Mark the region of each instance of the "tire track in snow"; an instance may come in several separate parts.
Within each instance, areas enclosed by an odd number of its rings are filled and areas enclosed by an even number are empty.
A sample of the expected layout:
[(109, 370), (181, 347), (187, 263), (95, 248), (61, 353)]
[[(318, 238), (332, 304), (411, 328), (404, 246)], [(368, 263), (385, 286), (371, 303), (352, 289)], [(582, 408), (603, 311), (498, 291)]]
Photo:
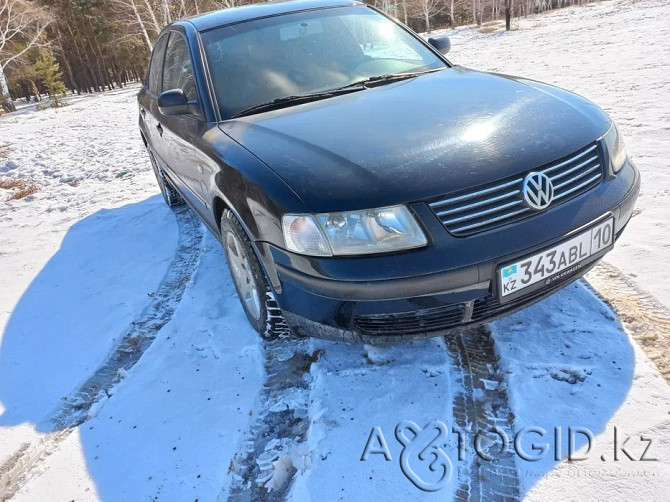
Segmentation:
[(161, 328), (170, 321), (197, 266), (199, 261), (204, 230), (196, 214), (185, 205), (175, 211), (179, 234), (177, 251), (151, 302), (145, 309), (138, 320), (131, 323), (126, 333), (104, 363), (76, 391), (64, 398), (62, 403), (45, 423), (54, 429), (32, 444), (24, 443), (0, 468), (0, 500), (7, 500), (30, 479), (43, 460), (54, 452), (76, 427), (83, 423), (94, 413), (96, 405), (101, 406), (112, 394), (112, 389), (140, 359), (153, 342)]
[[(459, 478), (464, 480), (456, 490), (455, 499), (460, 502), (471, 502), (502, 500), (509, 501), (520, 499), (518, 476), (512, 444), (514, 435), (513, 416), (509, 408), (505, 379), (499, 367), (492, 337), (486, 326), (480, 326), (445, 337), (448, 349), (455, 363), (455, 371), (461, 373), (457, 377), (465, 391), (455, 395), (453, 407), (454, 419), (463, 433), (465, 442), (470, 450), (474, 444), (476, 434), (480, 431), (485, 432), (495, 427), (507, 436), (509, 441), (504, 450), (501, 445), (501, 440), (492, 434), (482, 437), (479, 450), (493, 460), (486, 460), (473, 454), (462, 471), (459, 466)], [(488, 437), (494, 440), (489, 442)]]
[(311, 366), (321, 356), (321, 351), (312, 351), (309, 339), (282, 337), (276, 340), (264, 340), (266, 381), (261, 392), (259, 407), (261, 411), (251, 424), (249, 434), (230, 463), (229, 471), (233, 479), (228, 493), (222, 493), (219, 499), (226, 499), (231, 502), (284, 501), (290, 489), (292, 479), (306, 453), (304, 443), (310, 423), (308, 412), (311, 383)]

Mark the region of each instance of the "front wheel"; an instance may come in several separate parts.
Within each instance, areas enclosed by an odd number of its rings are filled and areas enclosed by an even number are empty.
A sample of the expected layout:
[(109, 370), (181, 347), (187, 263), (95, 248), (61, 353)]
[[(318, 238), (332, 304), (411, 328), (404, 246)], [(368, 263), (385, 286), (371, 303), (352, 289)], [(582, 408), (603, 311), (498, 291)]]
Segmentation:
[(244, 230), (232, 211), (225, 210), (221, 219), (221, 231), (222, 241), (231, 275), (241, 304), (252, 327), (265, 339), (273, 339), (290, 335), (290, 331), (278, 306), (259, 261)]

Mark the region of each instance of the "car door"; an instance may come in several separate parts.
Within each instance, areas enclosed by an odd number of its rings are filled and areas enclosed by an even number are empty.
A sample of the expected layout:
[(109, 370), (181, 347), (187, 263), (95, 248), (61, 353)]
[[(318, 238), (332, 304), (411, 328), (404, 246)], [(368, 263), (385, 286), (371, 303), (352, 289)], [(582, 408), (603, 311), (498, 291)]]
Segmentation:
[(168, 39), (168, 35), (166, 34), (159, 38), (152, 53), (144, 88), (141, 89), (138, 97), (140, 113), (140, 125), (149, 146), (157, 158), (159, 157), (158, 152), (160, 138), (156, 127), (158, 122), (154, 115), (157, 113), (157, 103), (158, 95), (161, 91), (161, 87), (163, 67), (163, 60)]
[(198, 93), (188, 43), (183, 34), (177, 31), (171, 31), (166, 48), (163, 66), (161, 92), (177, 89), (181, 89), (193, 105), (192, 112), (176, 115), (163, 115), (157, 106), (157, 121), (156, 130), (160, 137), (160, 154), (168, 169), (168, 175), (196, 210), (201, 211), (207, 206), (200, 190), (194, 143), (204, 119), (198, 107)]

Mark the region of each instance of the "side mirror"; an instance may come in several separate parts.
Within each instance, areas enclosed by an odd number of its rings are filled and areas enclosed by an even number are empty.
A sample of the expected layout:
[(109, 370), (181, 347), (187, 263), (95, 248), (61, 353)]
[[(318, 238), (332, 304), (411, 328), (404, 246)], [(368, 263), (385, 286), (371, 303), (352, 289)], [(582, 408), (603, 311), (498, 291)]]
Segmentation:
[(158, 106), (161, 114), (166, 115), (178, 115), (190, 112), (188, 98), (181, 89), (172, 89), (161, 93), (158, 99)]
[(450, 40), (448, 36), (438, 36), (434, 37), (430, 37), (427, 42), (438, 51), (445, 56), (450, 50), (451, 44)]

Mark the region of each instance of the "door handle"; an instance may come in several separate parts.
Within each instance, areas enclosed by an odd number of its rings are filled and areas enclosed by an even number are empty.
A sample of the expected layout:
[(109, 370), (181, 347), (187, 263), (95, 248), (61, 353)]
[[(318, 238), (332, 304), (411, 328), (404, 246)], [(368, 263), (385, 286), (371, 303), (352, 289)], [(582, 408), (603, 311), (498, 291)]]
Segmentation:
[(163, 131), (163, 129), (160, 123), (158, 123), (157, 126), (156, 126), (158, 130), (161, 137), (162, 137)]

